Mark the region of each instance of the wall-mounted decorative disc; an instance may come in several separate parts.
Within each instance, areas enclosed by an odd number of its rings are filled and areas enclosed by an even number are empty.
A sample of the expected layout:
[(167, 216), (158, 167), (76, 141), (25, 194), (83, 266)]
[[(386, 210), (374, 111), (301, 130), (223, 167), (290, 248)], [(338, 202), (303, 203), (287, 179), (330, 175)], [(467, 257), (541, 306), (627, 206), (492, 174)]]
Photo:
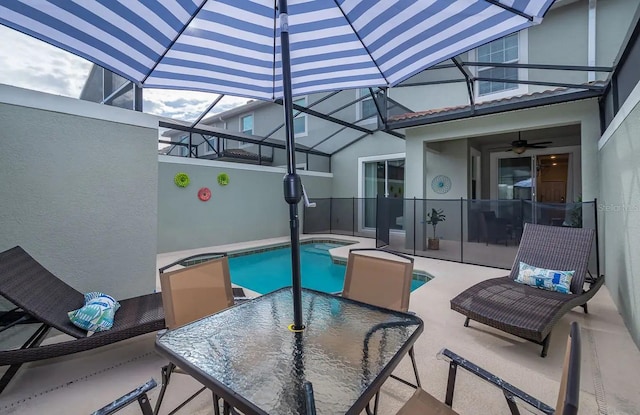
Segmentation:
[(188, 186), (190, 182), (190, 178), (189, 178), (188, 174), (184, 173), (185, 172), (180, 172), (175, 175), (174, 179), (174, 183), (179, 187), (183, 188)]
[(447, 176), (443, 175), (439, 175), (434, 177), (431, 183), (431, 187), (433, 191), (440, 194), (444, 194), (448, 192), (451, 188), (451, 179)]
[(225, 185), (229, 184), (229, 177), (227, 173), (221, 173), (217, 176), (217, 180), (220, 186), (227, 186)]
[(202, 188), (198, 190), (198, 197), (201, 201), (205, 201), (205, 202), (209, 200), (211, 196), (211, 192), (209, 188), (205, 187)]

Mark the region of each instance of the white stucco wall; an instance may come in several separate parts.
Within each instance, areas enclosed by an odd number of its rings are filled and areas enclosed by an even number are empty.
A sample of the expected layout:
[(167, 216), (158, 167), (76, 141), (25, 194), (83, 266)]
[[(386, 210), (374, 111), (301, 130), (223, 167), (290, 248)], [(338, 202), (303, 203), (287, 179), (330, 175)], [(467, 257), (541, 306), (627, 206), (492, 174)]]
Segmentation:
[(122, 299), (152, 292), (155, 288), (157, 225), (157, 119), (149, 115), (74, 99), (0, 85), (0, 141), (3, 147), (0, 156), (0, 252), (19, 244), (50, 271), (81, 292), (100, 290)]
[(601, 272), (605, 274), (607, 287), (636, 343), (640, 348), (640, 158), (640, 83), (627, 100), (601, 139), (598, 155), (600, 163), (599, 171), (601, 182), (598, 202), (599, 228), (601, 247)]

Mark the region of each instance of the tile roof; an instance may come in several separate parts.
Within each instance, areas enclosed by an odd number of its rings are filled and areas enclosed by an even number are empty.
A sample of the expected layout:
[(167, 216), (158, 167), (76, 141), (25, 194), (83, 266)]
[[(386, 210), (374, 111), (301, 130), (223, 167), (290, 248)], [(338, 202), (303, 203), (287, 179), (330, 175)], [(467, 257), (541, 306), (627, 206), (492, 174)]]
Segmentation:
[[(474, 109), (489, 107), (494, 107), (499, 105), (513, 102), (530, 101), (540, 98), (571, 93), (581, 91), (581, 89), (562, 87), (549, 90), (535, 92), (523, 94), (487, 101), (480, 102), (475, 104)], [(400, 121), (419, 118), (435, 115), (450, 113), (468, 111), (473, 107), (469, 104), (426, 110), (417, 112), (413, 112), (391, 116), (388, 120), (389, 122)], [(584, 85), (605, 85), (600, 82), (590, 82)]]

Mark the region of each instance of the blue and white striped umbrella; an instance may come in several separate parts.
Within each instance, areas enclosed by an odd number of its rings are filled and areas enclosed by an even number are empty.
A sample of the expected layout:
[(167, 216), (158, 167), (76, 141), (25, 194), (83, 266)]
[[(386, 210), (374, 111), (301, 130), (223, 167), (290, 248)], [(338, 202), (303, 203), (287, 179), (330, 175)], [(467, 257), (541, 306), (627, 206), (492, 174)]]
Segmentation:
[[(283, 97), (280, 28), (275, 0), (36, 0), (8, 0), (0, 2), (0, 23), (77, 54), (145, 87), (199, 90), (267, 100)], [(292, 92), (294, 96), (323, 91), (379, 86), (392, 86), (426, 68), (473, 48), (539, 22), (554, 0), (289, 0), (288, 20), (290, 39)]]
[(284, 181), (285, 199), (289, 205), (292, 254), (292, 276), (294, 315), (293, 332), (302, 330), (298, 215), (297, 206), (303, 194), (300, 179), (296, 174), (293, 131), (292, 96), (332, 90), (372, 87), (390, 87), (435, 64), (493, 40), (528, 27), (539, 22), (554, 0), (289, 0), (93, 0), (2, 0), (0, 4), (0, 23), (79, 55), (145, 87), (197, 90), (268, 100), (283, 97), (288, 171)]

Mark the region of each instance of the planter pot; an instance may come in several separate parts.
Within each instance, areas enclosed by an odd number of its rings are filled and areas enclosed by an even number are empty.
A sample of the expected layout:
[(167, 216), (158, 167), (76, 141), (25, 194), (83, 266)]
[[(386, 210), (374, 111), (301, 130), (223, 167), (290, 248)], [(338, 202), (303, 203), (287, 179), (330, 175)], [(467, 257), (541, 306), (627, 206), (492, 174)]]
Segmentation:
[(439, 250), (439, 239), (428, 238), (428, 249), (431, 250)]

